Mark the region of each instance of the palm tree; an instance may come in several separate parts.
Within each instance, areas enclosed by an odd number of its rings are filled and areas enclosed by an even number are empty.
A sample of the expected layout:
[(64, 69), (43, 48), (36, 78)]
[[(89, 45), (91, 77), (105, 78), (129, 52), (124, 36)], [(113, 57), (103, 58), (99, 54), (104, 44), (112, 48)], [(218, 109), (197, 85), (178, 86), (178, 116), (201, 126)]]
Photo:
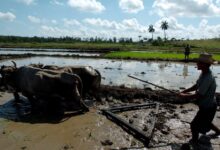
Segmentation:
[(148, 31), (151, 33), (152, 33), (152, 41), (153, 39), (153, 34), (155, 31), (154, 27), (152, 26), (154, 25), (149, 25)]
[(161, 25), (161, 29), (164, 30), (164, 35), (166, 41), (166, 35), (165, 30), (167, 30), (169, 28), (168, 23), (167, 21), (162, 21)]
[(138, 38), (139, 36), (139, 42), (141, 42), (141, 37), (143, 36), (139, 35)]

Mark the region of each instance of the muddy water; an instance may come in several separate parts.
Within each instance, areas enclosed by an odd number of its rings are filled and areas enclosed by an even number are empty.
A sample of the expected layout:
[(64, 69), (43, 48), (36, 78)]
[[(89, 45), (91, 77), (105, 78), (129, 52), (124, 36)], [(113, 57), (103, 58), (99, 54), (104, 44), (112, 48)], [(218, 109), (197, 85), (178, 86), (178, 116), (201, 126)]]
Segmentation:
[[(53, 117), (51, 119), (44, 115), (29, 115), (30, 106), (25, 100), (21, 102), (21, 104), (17, 105), (13, 102), (12, 95), (5, 93), (1, 93), (2, 97), (0, 99), (0, 144), (2, 149), (54, 149), (58, 150), (63, 149), (86, 149), (97, 150), (104, 149), (110, 146), (113, 148), (120, 147), (125, 147), (129, 146), (134, 142), (136, 146), (142, 144), (125, 132), (119, 127), (117, 125), (106, 119), (106, 117), (98, 113), (96, 109), (90, 107), (90, 112), (83, 114), (74, 115), (74, 114), (65, 115), (61, 118)], [(113, 143), (110, 145), (104, 145), (106, 140)]]
[(30, 54), (47, 55), (52, 55), (50, 56), (57, 55), (62, 55), (60, 56), (69, 55), (86, 56), (100, 56), (100, 53), (79, 52), (75, 51), (65, 50), (60, 51), (62, 50), (47, 49), (49, 50), (34, 50), (30, 49), (28, 50), (24, 49), (26, 50), (20, 49), (0, 49), (0, 54), (5, 54), (3, 55), (12, 54), (19, 55)]
[[(155, 88), (151, 86), (130, 78), (126, 75), (133, 75), (145, 80), (147, 80), (155, 84), (171, 89), (179, 90), (180, 88), (187, 87), (191, 86), (195, 82), (198, 77), (200, 73), (195, 67), (196, 65), (193, 63), (188, 63), (166, 62), (142, 62), (138, 61), (116, 60), (101, 59), (85, 58), (65, 58), (59, 57), (61, 58), (55, 57), (31, 57), (33, 58), (14, 59), (18, 66), (27, 65), (33, 63), (41, 63), (49, 65), (57, 65), (61, 66), (72, 65), (89, 65), (100, 71), (102, 75), (102, 84), (107, 85), (123, 85), (127, 87), (131, 87), (146, 88), (146, 87)], [(216, 77), (217, 84), (220, 85), (220, 65), (215, 65), (211, 67)], [(1, 61), (0, 65), (11, 65), (11, 59), (6, 61)], [(220, 86), (217, 87), (217, 92), (220, 92)]]

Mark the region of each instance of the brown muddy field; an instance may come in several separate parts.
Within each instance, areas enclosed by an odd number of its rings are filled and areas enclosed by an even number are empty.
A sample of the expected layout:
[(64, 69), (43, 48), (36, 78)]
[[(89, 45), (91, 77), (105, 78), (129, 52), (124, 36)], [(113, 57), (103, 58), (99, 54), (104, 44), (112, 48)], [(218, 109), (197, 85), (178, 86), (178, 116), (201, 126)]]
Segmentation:
[[(51, 112), (51, 106), (47, 106), (42, 114), (42, 109), (39, 108), (39, 111), (35, 114), (30, 114), (30, 104), (25, 100), (18, 105), (15, 105), (13, 101), (13, 95), (2, 90), (1, 89), (0, 96), (0, 143), (1, 149), (9, 149), (13, 150), (18, 149), (29, 149), (44, 150), (51, 149), (55, 150), (70, 149), (78, 150), (125, 149), (142, 149), (165, 150), (176, 150), (180, 149), (181, 145), (189, 141), (191, 135), (189, 123), (193, 118), (198, 109), (197, 106), (164, 91), (153, 91), (149, 89), (142, 90), (138, 89), (130, 89), (122, 87), (118, 87), (102, 86), (100, 94), (102, 101), (100, 102), (93, 102), (91, 97), (87, 97), (86, 103), (90, 106), (90, 111), (86, 113), (77, 113), (74, 111), (67, 111), (62, 115), (56, 111), (59, 107), (55, 107)], [(143, 147), (145, 146), (131, 135), (126, 132), (120, 127), (102, 115), (100, 109), (136, 104), (150, 103), (151, 102), (157, 102), (159, 105), (159, 110), (157, 114), (155, 112), (155, 108), (151, 108), (135, 110), (118, 113), (116, 115), (127, 121), (130, 124), (147, 134), (148, 130), (152, 127), (154, 119), (156, 118), (156, 122), (152, 137), (150, 141), (150, 148)], [(212, 138), (209, 136), (201, 136), (200, 141), (199, 149), (209, 149), (220, 150), (220, 138)], [(220, 113), (218, 109), (214, 121), (220, 128)], [(219, 103), (219, 95), (217, 95), (218, 101)], [(212, 131), (207, 134), (212, 134)], [(50, 113), (44, 113), (50, 111)]]

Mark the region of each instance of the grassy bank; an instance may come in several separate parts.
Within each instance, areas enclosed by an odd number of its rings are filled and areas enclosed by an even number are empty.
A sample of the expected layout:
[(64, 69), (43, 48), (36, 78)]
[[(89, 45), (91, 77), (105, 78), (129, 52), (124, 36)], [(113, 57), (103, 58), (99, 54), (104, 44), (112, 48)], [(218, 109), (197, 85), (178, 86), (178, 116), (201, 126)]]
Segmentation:
[[(167, 60), (165, 59), (172, 60), (184, 60), (184, 54), (176, 53), (170, 53), (154, 52), (134, 52), (128, 51), (125, 51), (121, 52), (112, 52), (105, 55), (104, 57), (109, 58), (126, 59), (148, 59), (163, 60)], [(191, 60), (198, 58), (199, 54), (191, 54), (190, 57)], [(214, 59), (218, 61), (220, 61), (220, 55), (213, 55)]]
[(31, 43), (33, 42), (25, 43), (1, 43), (0, 41), (0, 47), (5, 48), (38, 48), (65, 49), (72, 49), (91, 50), (108, 50), (123, 51), (135, 50), (139, 51), (146, 50), (179, 50), (171, 46), (153, 46), (149, 43), (142, 43), (144, 44), (136, 43), (101, 43), (83, 42), (65, 43), (51, 43), (53, 42), (45, 43)]
[(182, 41), (176, 42), (176, 44), (181, 45), (183, 45), (187, 43), (188, 44), (199, 49), (208, 50), (216, 51), (220, 51), (220, 40), (218, 39), (207, 39), (205, 40), (192, 40)]
[(0, 43), (0, 47), (5, 48), (39, 48), (62, 49), (72, 49), (89, 50), (118, 50), (122, 49), (122, 45), (117, 43), (113, 44), (107, 43), (85, 43), (81, 42), (75, 43), (41, 43), (33, 43), (29, 42), (31, 43)]

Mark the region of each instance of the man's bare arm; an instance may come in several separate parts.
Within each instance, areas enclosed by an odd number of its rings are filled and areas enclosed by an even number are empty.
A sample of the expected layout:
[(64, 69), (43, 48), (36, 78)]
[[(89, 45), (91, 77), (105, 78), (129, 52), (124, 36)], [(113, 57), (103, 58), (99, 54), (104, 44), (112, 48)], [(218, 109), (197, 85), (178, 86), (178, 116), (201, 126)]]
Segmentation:
[(191, 92), (196, 90), (196, 84), (191, 87), (182, 91), (181, 93), (186, 93)]

